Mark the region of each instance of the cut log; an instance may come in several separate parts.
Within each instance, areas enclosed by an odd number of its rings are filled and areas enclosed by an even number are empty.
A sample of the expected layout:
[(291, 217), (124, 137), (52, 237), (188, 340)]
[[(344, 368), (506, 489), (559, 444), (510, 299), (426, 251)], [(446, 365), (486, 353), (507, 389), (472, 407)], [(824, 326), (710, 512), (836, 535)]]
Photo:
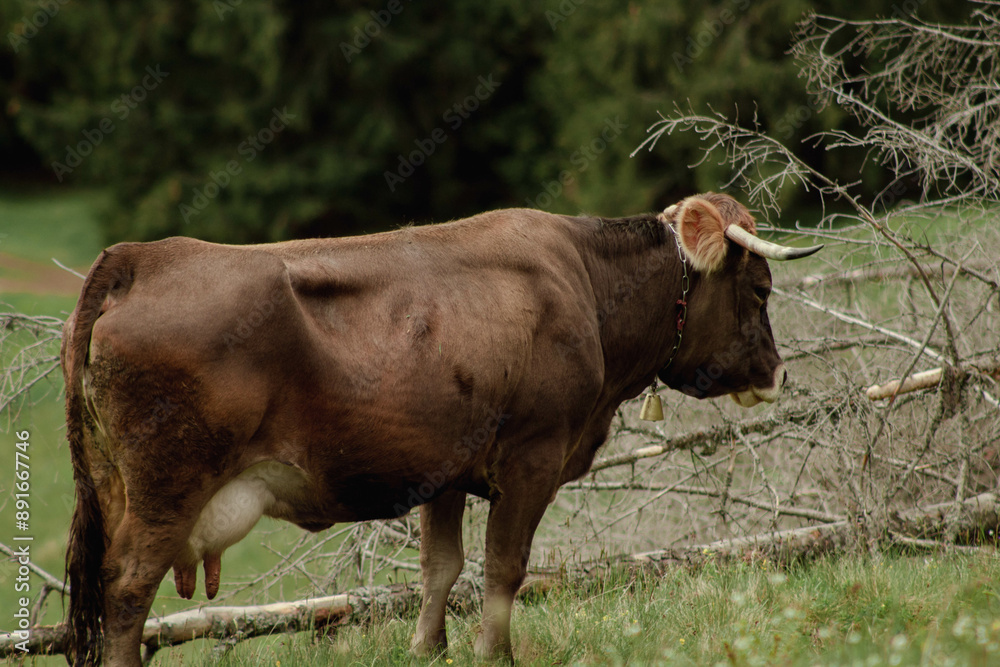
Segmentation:
[[(869, 400), (883, 400), (895, 395), (903, 394), (933, 387), (940, 383), (944, 370), (940, 367), (911, 375), (902, 380), (894, 380), (883, 385), (873, 385), (865, 390)], [(1000, 366), (996, 364), (974, 369), (995, 379), (1000, 379)]]
[(882, 385), (874, 385), (865, 390), (868, 397), (872, 401), (887, 399), (894, 395), (898, 395), (916, 391), (936, 386), (940, 381), (943, 374), (943, 368), (937, 368), (931, 370), (920, 372), (901, 380), (894, 380)]

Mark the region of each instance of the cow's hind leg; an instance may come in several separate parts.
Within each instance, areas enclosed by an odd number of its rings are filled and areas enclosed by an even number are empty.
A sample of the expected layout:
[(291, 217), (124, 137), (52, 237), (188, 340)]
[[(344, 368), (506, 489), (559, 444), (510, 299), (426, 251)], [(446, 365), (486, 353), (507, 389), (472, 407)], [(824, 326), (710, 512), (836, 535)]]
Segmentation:
[(411, 648), (416, 655), (427, 655), (444, 650), (447, 646), (445, 622), (447, 598), (464, 565), (464, 554), (462, 538), (462, 517), (464, 512), (466, 493), (456, 491), (448, 491), (420, 508), (421, 535), (420, 559), (422, 575), (422, 606)]
[(110, 667), (134, 667), (142, 664), (140, 651), (144, 624), (160, 583), (170, 568), (174, 558), (190, 527), (173, 524), (150, 524), (127, 510), (122, 521), (114, 532), (105, 559), (104, 573), (105, 585), (104, 617), (105, 661)]

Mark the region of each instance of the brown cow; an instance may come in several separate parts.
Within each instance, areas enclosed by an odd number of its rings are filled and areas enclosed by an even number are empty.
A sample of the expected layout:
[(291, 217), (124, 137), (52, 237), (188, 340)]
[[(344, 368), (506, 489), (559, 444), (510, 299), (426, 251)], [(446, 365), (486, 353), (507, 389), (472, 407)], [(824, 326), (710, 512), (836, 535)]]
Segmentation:
[(76, 663), (139, 665), (141, 632), (159, 583), (172, 567), (180, 596), (194, 595), (197, 564), (204, 563), (207, 596), (218, 592), (222, 551), (244, 537), (262, 515), (282, 518), (314, 532), (338, 522), (390, 518), (421, 506), (423, 601), (412, 649), (424, 654), (445, 648), (445, 600), (464, 563), (461, 522), (467, 492), (488, 499), (484, 615), (476, 654), (512, 658), (509, 631), (512, 600), (524, 577), (534, 530), (560, 485), (586, 474), (620, 403), (641, 393), (657, 376), (671, 387), (702, 398), (730, 394), (743, 406), (776, 399), (786, 378), (765, 311), (771, 280), (764, 254), (781, 259), (809, 254), (760, 241), (748, 210), (726, 195), (712, 194), (688, 198), (661, 214), (619, 219), (560, 216), (532, 210), (500, 210), (445, 224), (408, 228), (370, 236), (237, 247), (180, 238), (117, 245), (103, 252), (89, 272), (76, 309), (66, 324), (62, 356), (77, 500), (66, 559), (71, 590), (69, 652)]

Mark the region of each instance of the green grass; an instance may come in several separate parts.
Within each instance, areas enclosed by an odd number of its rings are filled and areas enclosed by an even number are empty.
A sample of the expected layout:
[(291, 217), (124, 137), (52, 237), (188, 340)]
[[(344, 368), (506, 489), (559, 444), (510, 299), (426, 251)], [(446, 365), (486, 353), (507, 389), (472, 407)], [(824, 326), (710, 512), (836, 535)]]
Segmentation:
[[(522, 665), (662, 665), (666, 666), (743, 665), (988, 665), (1000, 663), (1000, 557), (988, 550), (979, 555), (923, 556), (892, 554), (880, 562), (854, 557), (827, 559), (782, 570), (765, 561), (719, 565), (711, 563), (695, 571), (677, 567), (662, 576), (617, 572), (581, 586), (558, 585), (546, 597), (516, 604), (513, 621), (514, 658)], [(160, 651), (152, 664), (226, 667), (413, 664), (456, 665), (478, 664), (471, 651), (479, 619), (477, 613), (448, 617), (450, 651), (434, 660), (415, 660), (406, 652), (415, 627), (415, 618), (381, 618), (366, 626), (344, 628), (332, 637), (315, 638), (310, 632), (245, 641), (231, 647), (204, 640)], [(59, 664), (54, 657), (28, 664)]]
[[(1000, 663), (1000, 559), (992, 552), (971, 556), (924, 556), (888, 555), (881, 563), (862, 558), (828, 559), (779, 571), (766, 562), (708, 565), (694, 572), (679, 567), (663, 576), (620, 572), (581, 586), (559, 586), (542, 599), (516, 605), (513, 622), (514, 658), (523, 665), (663, 665), (667, 666), (744, 665), (987, 665)], [(315, 640), (309, 633), (248, 641), (226, 650), (200, 640), (195, 652), (162, 651), (154, 664), (238, 667), (264, 665), (477, 664), (471, 649), (479, 614), (448, 618), (450, 650), (433, 661), (414, 660), (406, 653), (416, 619), (385, 618), (365, 627), (344, 628), (335, 637)]]
[(72, 312), (76, 302), (76, 298), (46, 294), (11, 293), (0, 294), (0, 311), (21, 313), (29, 315), (50, 315), (60, 317), (64, 319)]
[[(101, 193), (93, 191), (66, 190), (22, 193), (0, 190), (0, 258), (9, 255), (36, 263), (42, 269), (53, 270), (52, 258), (57, 259), (65, 265), (84, 273), (105, 246), (97, 222), (97, 212), (107, 198)], [(76, 297), (41, 293), (0, 292), (0, 302), (11, 306), (15, 311), (31, 315), (53, 315), (66, 317), (75, 305)], [(22, 272), (13, 270), (0, 259), (0, 277), (27, 277)], [(0, 306), (0, 310), (7, 310), (6, 306)]]
[(23, 193), (0, 190), (0, 252), (12, 254), (22, 258), (47, 263), (54, 257), (70, 267), (89, 267), (105, 244), (97, 223), (98, 212), (107, 197), (100, 191), (63, 190)]

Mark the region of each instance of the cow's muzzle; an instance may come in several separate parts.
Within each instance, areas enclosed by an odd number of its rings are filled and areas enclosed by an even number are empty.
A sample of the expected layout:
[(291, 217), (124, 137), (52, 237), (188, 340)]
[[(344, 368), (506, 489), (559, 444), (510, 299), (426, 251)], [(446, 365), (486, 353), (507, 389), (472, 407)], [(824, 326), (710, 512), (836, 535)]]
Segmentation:
[(774, 371), (772, 385), (767, 388), (753, 386), (746, 390), (730, 394), (733, 400), (742, 407), (749, 408), (754, 406), (761, 402), (766, 402), (771, 403), (775, 402), (780, 395), (787, 378), (787, 372), (783, 364), (779, 364)]

